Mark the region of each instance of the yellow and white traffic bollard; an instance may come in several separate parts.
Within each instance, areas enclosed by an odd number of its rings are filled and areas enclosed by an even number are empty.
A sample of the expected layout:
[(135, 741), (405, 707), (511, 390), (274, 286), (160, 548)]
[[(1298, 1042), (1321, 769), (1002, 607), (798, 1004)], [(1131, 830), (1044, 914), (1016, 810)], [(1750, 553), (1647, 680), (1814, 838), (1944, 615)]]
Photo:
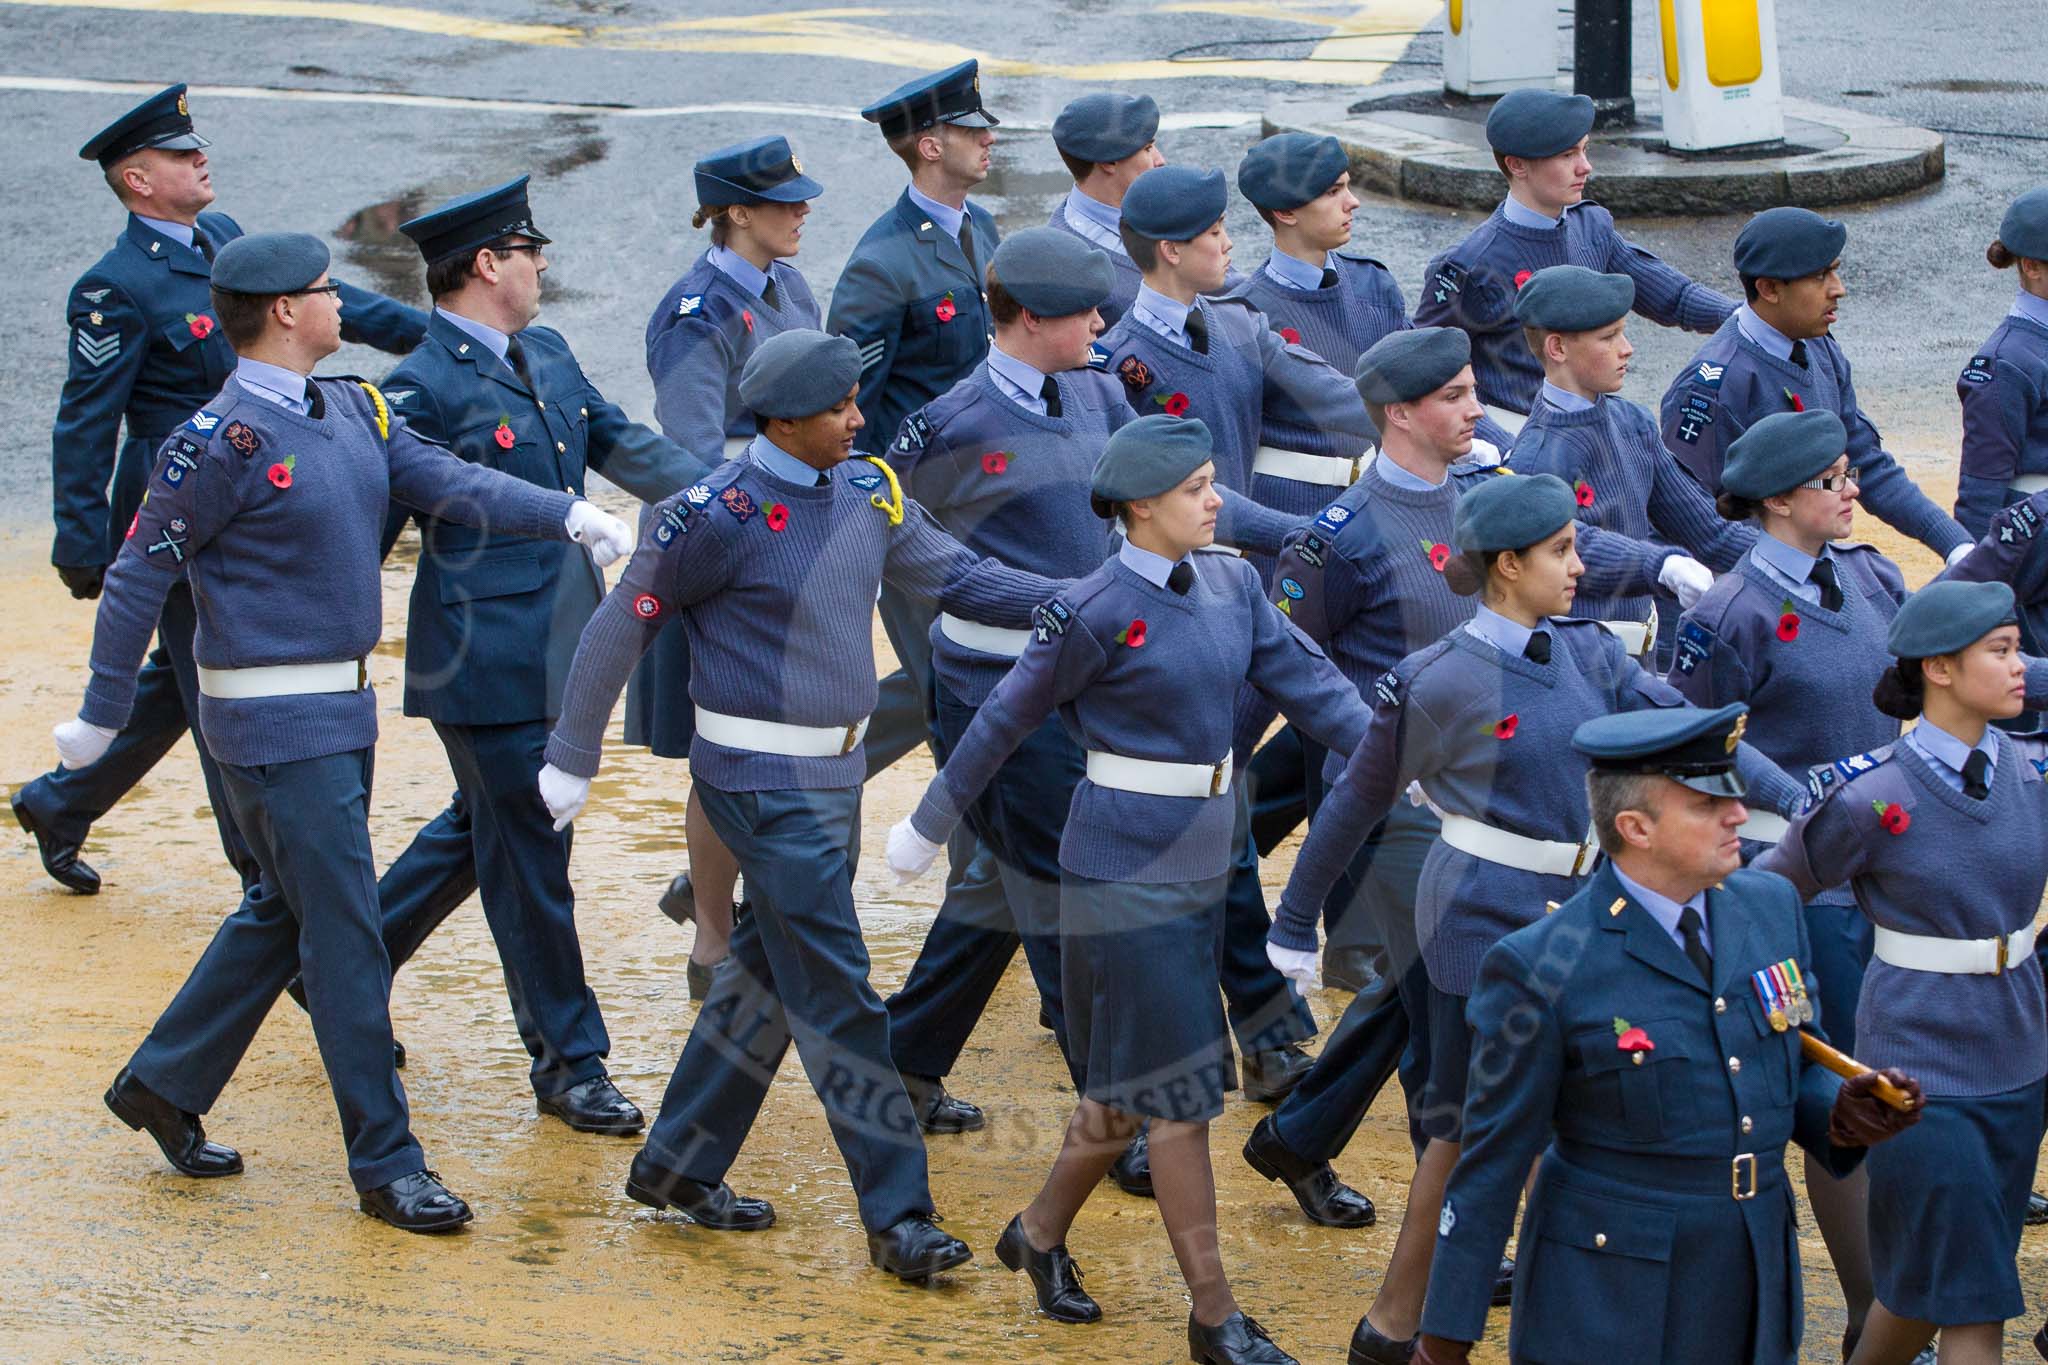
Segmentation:
[(1681, 151), (1703, 151), (1783, 140), (1784, 132), (1783, 102), (1775, 29), (1775, 0), (1660, 0), (1661, 80), (1664, 131), (1670, 148)]
[(1558, 75), (1557, 41), (1558, 17), (1555, 5), (1526, 0), (1449, 0), (1443, 62), (1444, 84), (1447, 91), (1466, 96), (1494, 96), (1522, 86), (1552, 84)]

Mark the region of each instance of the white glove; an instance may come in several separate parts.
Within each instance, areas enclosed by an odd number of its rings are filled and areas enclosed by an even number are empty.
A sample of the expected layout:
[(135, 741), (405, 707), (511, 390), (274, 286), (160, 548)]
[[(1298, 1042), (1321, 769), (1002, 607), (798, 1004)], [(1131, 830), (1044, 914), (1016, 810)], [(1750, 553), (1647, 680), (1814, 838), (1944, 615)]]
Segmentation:
[(586, 804), (591, 784), (591, 779), (572, 775), (548, 762), (538, 773), (538, 787), (543, 800), (554, 820), (553, 829), (560, 832), (579, 814)]
[(925, 838), (915, 830), (908, 817), (892, 827), (887, 839), (886, 858), (900, 885), (908, 885), (920, 879), (927, 873), (943, 846)]
[(62, 768), (77, 769), (89, 766), (105, 754), (117, 732), (73, 718), (55, 726), (52, 731)]
[(573, 503), (564, 523), (571, 540), (587, 546), (598, 568), (603, 568), (630, 554), (635, 544), (633, 533), (626, 523), (585, 500), (579, 499)]
[(1303, 990), (1315, 989), (1319, 983), (1319, 954), (1314, 950), (1294, 950), (1280, 946), (1269, 940), (1266, 945), (1266, 953), (1270, 962), (1282, 975), (1298, 983)]
[(1665, 560), (1659, 572), (1658, 582), (1677, 597), (1682, 609), (1690, 609), (1713, 585), (1714, 575), (1707, 567), (1689, 556), (1673, 555)]
[(1946, 558), (1946, 566), (1952, 567), (1969, 556), (1975, 547), (1975, 542), (1966, 542), (1951, 549)]

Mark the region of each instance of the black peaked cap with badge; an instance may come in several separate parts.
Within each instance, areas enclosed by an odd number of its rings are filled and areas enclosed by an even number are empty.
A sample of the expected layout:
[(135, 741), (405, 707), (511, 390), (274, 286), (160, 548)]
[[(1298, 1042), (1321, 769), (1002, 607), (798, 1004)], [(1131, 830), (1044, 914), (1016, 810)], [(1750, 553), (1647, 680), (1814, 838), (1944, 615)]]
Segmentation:
[(79, 158), (96, 161), (104, 168), (137, 151), (154, 148), (170, 151), (201, 149), (212, 144), (195, 131), (188, 107), (187, 86), (181, 83), (166, 88), (134, 107), (89, 139), (78, 151)]
[(1746, 783), (1736, 768), (1736, 752), (1747, 728), (1748, 706), (1740, 701), (1711, 711), (1685, 706), (1612, 713), (1586, 721), (1573, 733), (1571, 748), (1590, 759), (1595, 771), (1661, 775), (1706, 795), (1740, 798), (1747, 794)]
[(970, 59), (938, 72), (914, 78), (860, 110), (861, 118), (878, 125), (885, 138), (891, 139), (916, 133), (941, 122), (975, 129), (999, 126), (999, 120), (982, 106), (978, 76), (978, 61)]
[(552, 241), (534, 225), (527, 193), (530, 176), (521, 176), (511, 181), (458, 199), (400, 224), (398, 230), (414, 242), (429, 265), (474, 251), (486, 245), (508, 237), (524, 237), (543, 245)]

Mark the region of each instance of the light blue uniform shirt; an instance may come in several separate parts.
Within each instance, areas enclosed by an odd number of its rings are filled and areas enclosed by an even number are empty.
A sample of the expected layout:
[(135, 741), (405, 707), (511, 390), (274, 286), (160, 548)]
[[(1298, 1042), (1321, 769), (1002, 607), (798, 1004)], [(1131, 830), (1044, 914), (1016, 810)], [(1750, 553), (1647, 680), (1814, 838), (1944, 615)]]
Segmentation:
[(1273, 278), (1286, 285), (1304, 291), (1321, 289), (1323, 272), (1330, 267), (1327, 253), (1322, 264), (1308, 263), (1276, 249), (1268, 258), (1263, 268)]
[(437, 306), (434, 312), (485, 347), (499, 360), (508, 364), (509, 336), (484, 323)]
[(1416, 492), (1432, 492), (1443, 488), (1444, 480), (1432, 482), (1413, 473), (1389, 458), (1383, 456), (1372, 462), (1379, 476), (1394, 487)]
[(153, 218), (137, 213), (136, 218), (159, 233), (188, 247), (194, 246), (195, 228), (191, 225)]
[(2048, 301), (2021, 289), (2018, 293), (2013, 305), (2009, 311), (2010, 315), (2026, 319), (2044, 327), (2048, 327)]
[(912, 185), (906, 190), (912, 202), (929, 215), (936, 226), (957, 240), (966, 215), (964, 208), (954, 208), (929, 197)]
[[(1822, 599), (1822, 588), (1810, 578), (1817, 559), (1767, 533), (1759, 536), (1751, 550), (1751, 558), (1773, 582), (1801, 600), (1816, 603)], [(1828, 550), (1823, 546), (1823, 556)]]
[(1628, 894), (1651, 915), (1682, 951), (1684, 943), (1677, 924), (1682, 910), (1690, 906), (1700, 917), (1700, 941), (1708, 953), (1712, 953), (1712, 940), (1707, 918), (1704, 892), (1699, 893), (1682, 904), (1635, 882), (1614, 865), (1614, 875)]
[(1185, 328), (1186, 319), (1191, 307), (1155, 291), (1148, 285), (1141, 285), (1130, 311), (1150, 329), (1183, 347), (1190, 347), (1190, 340)]
[(756, 267), (742, 256), (726, 247), (713, 245), (705, 255), (710, 264), (757, 298), (763, 297), (769, 278), (768, 273)]
[(306, 397), (307, 380), (305, 376), (289, 369), (243, 357), (238, 358), (235, 373), (237, 383), (254, 396), (301, 415), (310, 412), (310, 404)]
[[(1923, 757), (1930, 760), (1929, 766), (1953, 791), (1964, 791), (1963, 768), (1973, 747), (1964, 743), (1960, 738), (1938, 727), (1923, 716), (1903, 737), (1903, 742), (1909, 744)], [(1988, 726), (1974, 750), (1985, 753), (1992, 765), (1987, 770), (1987, 783), (1995, 769), (1997, 754), (1994, 732)]]
[(1793, 340), (1757, 315), (1748, 305), (1739, 306), (1735, 313), (1738, 328), (1745, 337), (1779, 360), (1789, 360), (1793, 350)]
[(1039, 370), (992, 345), (987, 358), (991, 376), (1000, 392), (1017, 404), (1038, 415), (1045, 415), (1048, 409), (1042, 391), (1047, 376)]
[(1185, 558), (1181, 561), (1171, 561), (1160, 555), (1136, 546), (1127, 539), (1121, 542), (1118, 553), (1119, 560), (1153, 585), (1163, 588), (1167, 586), (1169, 576), (1176, 562), (1187, 562)]
[(1541, 386), (1540, 398), (1562, 412), (1576, 412), (1588, 410), (1595, 406), (1595, 401), (1569, 391), (1560, 388), (1545, 380)]
[(1102, 203), (1076, 187), (1065, 197), (1064, 214), (1067, 223), (1086, 239), (1104, 250), (1127, 255), (1120, 233), (1121, 208)]
[(764, 435), (756, 435), (751, 444), (750, 451), (754, 460), (770, 473), (798, 486), (818, 486), (827, 482), (826, 474), (783, 450)]
[(1474, 616), (1463, 628), (1475, 637), (1492, 644), (1511, 657), (1522, 657), (1530, 639), (1541, 627), (1529, 628), (1483, 605), (1477, 608)]
[(1502, 202), (1502, 214), (1507, 221), (1521, 227), (1540, 231), (1557, 229), (1561, 224), (1561, 219), (1547, 216), (1523, 204), (1510, 195)]

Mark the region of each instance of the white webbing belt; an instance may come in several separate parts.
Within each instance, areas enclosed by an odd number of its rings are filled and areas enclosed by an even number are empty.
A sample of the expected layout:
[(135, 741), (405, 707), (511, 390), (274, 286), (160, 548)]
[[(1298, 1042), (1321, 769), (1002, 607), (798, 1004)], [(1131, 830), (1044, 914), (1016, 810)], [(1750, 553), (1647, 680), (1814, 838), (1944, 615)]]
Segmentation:
[(1418, 784), (1411, 784), (1410, 796), (1433, 811), (1441, 821), (1441, 838), (1445, 844), (1469, 855), (1507, 867), (1553, 876), (1578, 876), (1592, 869), (1599, 848), (1591, 832), (1579, 843), (1540, 840), (1516, 834), (1464, 816), (1446, 812), (1424, 794)]
[(1158, 796), (1204, 799), (1221, 794), (1229, 789), (1233, 771), (1233, 757), (1229, 755), (1214, 764), (1181, 763), (1134, 758), (1091, 749), (1086, 756), (1086, 775), (1089, 781), (1099, 786)]
[(2025, 961), (2033, 949), (2041, 926), (2038, 920), (2002, 937), (1967, 940), (1908, 934), (1877, 925), (1874, 935), (1874, 956), (1890, 965), (1918, 971), (1945, 974), (1998, 974)]
[(939, 618), (941, 632), (945, 637), (966, 648), (985, 653), (1014, 658), (1021, 656), (1032, 638), (1031, 630), (994, 627), (943, 612)]
[(1656, 606), (1653, 602), (1648, 619), (1642, 623), (1623, 619), (1603, 620), (1598, 623), (1620, 641), (1630, 656), (1639, 660), (1647, 656), (1656, 640), (1659, 623)]
[(1338, 488), (1348, 488), (1372, 460), (1373, 452), (1369, 451), (1356, 458), (1311, 454), (1262, 445), (1256, 451), (1253, 463), (1254, 474)]
[(1739, 836), (1744, 839), (1773, 844), (1780, 842), (1789, 831), (1790, 823), (1782, 816), (1770, 811), (1751, 808), (1748, 818), (1738, 830)]
[(198, 686), (204, 695), (218, 699), (239, 699), (358, 691), (367, 685), (367, 672), (364, 660), (357, 659), (306, 664), (295, 664), (232, 669), (216, 669), (200, 666), (197, 670)]
[(2029, 495), (2048, 489), (2048, 475), (2033, 474), (2018, 476), (2006, 486), (2013, 491)]
[(866, 716), (854, 725), (821, 727), (805, 726), (739, 717), (717, 712), (700, 705), (695, 708), (695, 733), (723, 747), (791, 757), (833, 757), (850, 753), (862, 741), (870, 720)]
[(1513, 412), (1507, 409), (1488, 404), (1483, 406), (1487, 414), (1499, 425), (1511, 433), (1518, 435), (1528, 419), (1526, 415)]

